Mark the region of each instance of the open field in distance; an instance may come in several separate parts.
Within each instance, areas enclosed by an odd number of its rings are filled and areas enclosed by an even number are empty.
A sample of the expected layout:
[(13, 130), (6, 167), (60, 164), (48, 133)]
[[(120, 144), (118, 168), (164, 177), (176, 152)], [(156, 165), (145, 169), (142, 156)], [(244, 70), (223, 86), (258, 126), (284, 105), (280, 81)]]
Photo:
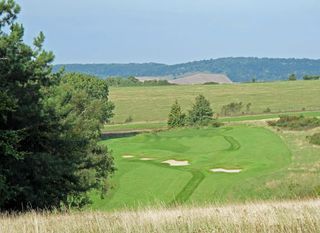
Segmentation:
[(303, 111), (302, 109), (309, 111), (320, 110), (319, 100), (320, 96), (320, 81), (297, 81), (291, 82), (286, 81), (282, 82), (259, 83), (237, 84), (205, 85), (193, 85), (146, 87), (128, 87), (110, 88), (110, 99), (116, 104), (115, 115), (112, 121), (115, 123), (123, 123), (130, 115), (134, 122), (149, 121), (166, 121), (171, 105), (177, 99), (185, 111), (189, 109), (197, 95), (202, 94), (209, 99), (216, 113), (220, 113), (222, 106), (234, 102), (252, 103), (250, 113), (260, 114), (268, 108), (273, 112)]

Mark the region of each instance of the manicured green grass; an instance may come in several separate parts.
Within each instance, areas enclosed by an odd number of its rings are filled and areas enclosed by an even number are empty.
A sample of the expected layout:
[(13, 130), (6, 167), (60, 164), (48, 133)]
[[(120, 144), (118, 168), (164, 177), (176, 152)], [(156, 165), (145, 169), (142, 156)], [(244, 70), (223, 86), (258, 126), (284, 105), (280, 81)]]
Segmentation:
[(110, 99), (114, 102), (116, 107), (113, 121), (117, 123), (122, 123), (131, 115), (134, 122), (159, 121), (166, 121), (171, 106), (177, 99), (185, 111), (189, 109), (197, 95), (202, 94), (210, 100), (212, 106), (217, 113), (220, 113), (222, 106), (234, 102), (252, 103), (250, 113), (260, 114), (269, 107), (272, 112), (279, 112), (302, 111), (302, 109), (309, 111), (320, 110), (320, 105), (319, 101), (320, 95), (320, 81), (297, 81), (293, 82), (280, 82), (218, 85), (200, 85), (178, 86), (139, 87), (130, 87), (110, 88)]
[[(192, 128), (172, 130), (155, 133), (148, 133), (126, 138), (111, 139), (101, 142), (113, 150), (117, 171), (110, 182), (111, 189), (104, 200), (100, 200), (98, 195), (93, 195), (94, 202), (91, 208), (104, 210), (150, 204), (157, 202), (162, 202), (167, 204), (176, 203), (197, 203), (244, 200), (270, 198), (272, 194), (264, 194), (261, 188), (268, 177), (285, 170), (291, 160), (291, 155), (290, 151), (278, 135), (262, 127), (244, 126), (234, 126), (230, 127), (198, 129)], [(171, 160), (188, 160), (191, 166), (173, 167), (160, 162)], [(212, 168), (241, 169), (242, 171), (236, 174), (216, 173), (210, 172)], [(142, 161), (141, 158), (153, 158), (153, 161)], [(134, 158), (123, 158), (122, 155), (132, 155)]]

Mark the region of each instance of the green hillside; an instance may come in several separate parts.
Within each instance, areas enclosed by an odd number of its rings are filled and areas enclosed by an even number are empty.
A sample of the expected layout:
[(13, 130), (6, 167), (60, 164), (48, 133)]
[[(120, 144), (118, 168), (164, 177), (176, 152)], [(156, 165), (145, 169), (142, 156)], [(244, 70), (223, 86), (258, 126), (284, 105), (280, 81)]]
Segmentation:
[(168, 86), (146, 87), (122, 87), (110, 89), (110, 98), (115, 104), (115, 117), (111, 120), (115, 123), (122, 123), (131, 115), (133, 122), (158, 121), (166, 121), (171, 106), (176, 99), (186, 111), (191, 107), (194, 99), (197, 95), (202, 94), (210, 100), (212, 106), (216, 113), (220, 113), (222, 106), (234, 102), (242, 102), (245, 104), (252, 103), (249, 114), (261, 114), (269, 108), (273, 113), (296, 111), (311, 111), (320, 109), (320, 105), (319, 101), (320, 95), (320, 81), (298, 81), (290, 82), (287, 81), (283, 82), (257, 83), (224, 85), (204, 85), (182, 86)]

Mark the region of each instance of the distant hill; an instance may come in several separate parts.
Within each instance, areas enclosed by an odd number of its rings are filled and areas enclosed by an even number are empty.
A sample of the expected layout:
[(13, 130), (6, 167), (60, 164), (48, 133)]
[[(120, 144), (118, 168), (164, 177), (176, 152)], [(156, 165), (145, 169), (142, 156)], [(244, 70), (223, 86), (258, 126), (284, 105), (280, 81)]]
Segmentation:
[[(304, 59), (289, 59), (267, 58), (249, 58), (239, 57), (237, 58), (223, 58), (190, 62), (181, 64), (171, 65), (152, 63), (146, 63), (138, 64), (134, 63), (126, 64), (65, 64), (66, 71), (81, 72), (99, 76), (101, 77), (120, 76), (171, 76), (175, 77), (190, 73), (204, 72), (209, 73), (218, 73), (227, 75), (233, 82), (243, 82), (250, 81), (254, 78), (261, 81), (283, 80), (288, 78), (290, 74), (295, 73), (300, 78), (305, 75), (320, 75), (320, 60)], [(58, 70), (62, 65), (55, 65), (54, 71)]]
[(194, 73), (196, 74), (187, 75), (183, 77), (171, 80), (169, 80), (169, 83), (181, 85), (188, 84), (196, 84), (215, 83), (221, 84), (226, 83), (232, 83), (232, 82), (226, 75), (222, 74), (201, 73)]

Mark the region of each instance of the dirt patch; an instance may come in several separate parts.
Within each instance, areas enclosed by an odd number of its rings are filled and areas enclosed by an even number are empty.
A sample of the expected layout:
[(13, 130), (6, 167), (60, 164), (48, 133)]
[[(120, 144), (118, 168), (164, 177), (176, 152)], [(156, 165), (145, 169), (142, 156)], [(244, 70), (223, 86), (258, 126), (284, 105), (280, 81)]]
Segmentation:
[(121, 157), (126, 158), (133, 158), (135, 156), (129, 155), (124, 155)]
[(226, 169), (220, 168), (216, 168), (214, 169), (210, 169), (210, 171), (217, 173), (217, 172), (228, 173), (240, 173), (241, 171), (241, 169)]
[(162, 163), (166, 163), (170, 165), (171, 166), (186, 166), (190, 165), (188, 161), (184, 161), (170, 160), (165, 160), (167, 161), (163, 161)]

